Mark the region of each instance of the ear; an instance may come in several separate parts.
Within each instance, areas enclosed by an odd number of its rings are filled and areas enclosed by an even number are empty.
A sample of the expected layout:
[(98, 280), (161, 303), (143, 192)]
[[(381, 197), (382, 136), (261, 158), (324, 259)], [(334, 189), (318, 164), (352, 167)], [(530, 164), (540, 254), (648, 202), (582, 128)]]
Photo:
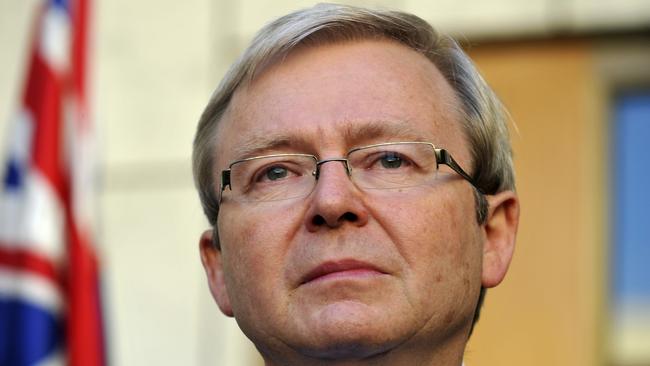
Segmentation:
[(489, 205), (488, 217), (486, 222), (483, 227), (485, 241), (483, 251), (482, 285), (486, 288), (497, 286), (504, 278), (513, 255), (519, 219), (519, 201), (516, 193), (509, 191), (504, 191), (487, 197)]
[(213, 242), (213, 230), (206, 230), (201, 236), (199, 244), (200, 250), (201, 261), (207, 276), (209, 287), (212, 295), (222, 312), (227, 316), (233, 317), (233, 313), (229, 297), (226, 288), (222, 262), (222, 255), (221, 250), (216, 247)]

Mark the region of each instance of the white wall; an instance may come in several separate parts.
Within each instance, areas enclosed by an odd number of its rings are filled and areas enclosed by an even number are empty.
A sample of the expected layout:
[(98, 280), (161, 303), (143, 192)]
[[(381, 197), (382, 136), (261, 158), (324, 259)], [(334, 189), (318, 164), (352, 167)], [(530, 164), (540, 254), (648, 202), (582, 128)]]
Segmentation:
[[(0, 0), (0, 147), (6, 145), (3, 138), (7, 131), (8, 120), (17, 109), (21, 87), (19, 80), (23, 77), (25, 67), (24, 62), (28, 51), (29, 29), (31, 25), (33, 9), (38, 2), (37, 0), (14, 1), (8, 0)], [(5, 156), (5, 150), (0, 148), (0, 158)]]

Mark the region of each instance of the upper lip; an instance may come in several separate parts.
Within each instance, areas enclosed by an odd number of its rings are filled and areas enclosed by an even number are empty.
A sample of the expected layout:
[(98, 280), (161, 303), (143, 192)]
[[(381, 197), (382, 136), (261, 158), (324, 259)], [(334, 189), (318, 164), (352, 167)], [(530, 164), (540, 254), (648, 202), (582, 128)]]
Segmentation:
[(302, 277), (300, 283), (303, 284), (332, 273), (351, 270), (358, 270), (363, 269), (375, 271), (382, 273), (386, 273), (373, 264), (354, 259), (346, 259), (344, 260), (330, 261), (324, 262), (311, 270)]

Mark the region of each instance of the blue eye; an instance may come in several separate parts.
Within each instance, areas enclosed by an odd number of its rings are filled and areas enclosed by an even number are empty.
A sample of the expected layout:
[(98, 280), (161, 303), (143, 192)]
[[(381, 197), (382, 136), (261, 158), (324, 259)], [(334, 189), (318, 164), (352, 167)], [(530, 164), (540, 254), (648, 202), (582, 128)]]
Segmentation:
[(380, 159), (382, 167), (389, 169), (395, 169), (401, 167), (403, 162), (402, 158), (396, 153), (392, 152), (386, 152)]
[(267, 169), (264, 175), (267, 180), (273, 181), (281, 179), (287, 177), (288, 173), (287, 169), (279, 166), (275, 166), (268, 169)]

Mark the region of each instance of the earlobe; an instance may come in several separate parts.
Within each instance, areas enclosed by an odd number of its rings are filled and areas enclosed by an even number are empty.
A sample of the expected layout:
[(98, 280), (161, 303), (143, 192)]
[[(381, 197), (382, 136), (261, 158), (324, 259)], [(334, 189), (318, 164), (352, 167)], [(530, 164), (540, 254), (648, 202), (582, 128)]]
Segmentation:
[(516, 193), (509, 191), (504, 191), (487, 197), (489, 204), (489, 209), (487, 221), (483, 227), (485, 240), (483, 250), (482, 286), (487, 288), (497, 286), (504, 278), (513, 255), (519, 218), (519, 201)]
[(233, 317), (233, 313), (229, 297), (226, 288), (222, 260), (222, 255), (221, 250), (216, 247), (213, 243), (213, 230), (206, 230), (201, 236), (199, 243), (201, 260), (203, 266), (208, 280), (208, 284), (212, 295), (222, 312), (227, 316)]

